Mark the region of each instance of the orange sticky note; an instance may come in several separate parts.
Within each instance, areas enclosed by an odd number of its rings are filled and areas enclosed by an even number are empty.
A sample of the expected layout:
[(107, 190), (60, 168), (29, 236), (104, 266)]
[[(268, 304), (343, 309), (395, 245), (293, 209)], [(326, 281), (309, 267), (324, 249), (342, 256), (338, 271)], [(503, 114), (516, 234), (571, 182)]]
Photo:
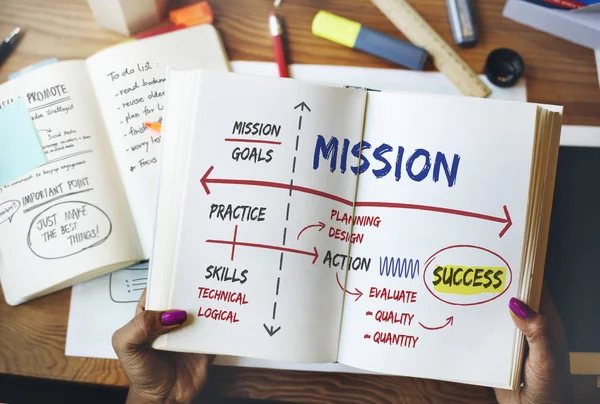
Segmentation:
[(157, 122), (146, 122), (144, 125), (148, 128), (160, 133), (162, 128), (162, 124)]
[(180, 24), (188, 26), (199, 25), (207, 23), (212, 24), (214, 20), (214, 15), (210, 5), (206, 2), (201, 2), (185, 7), (170, 11), (170, 19), (173, 24), (178, 25)]

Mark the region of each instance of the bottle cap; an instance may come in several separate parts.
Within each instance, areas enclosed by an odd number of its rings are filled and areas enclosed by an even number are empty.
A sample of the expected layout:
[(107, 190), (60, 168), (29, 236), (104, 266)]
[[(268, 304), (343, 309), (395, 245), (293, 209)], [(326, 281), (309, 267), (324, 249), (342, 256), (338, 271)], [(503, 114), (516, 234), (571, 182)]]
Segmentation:
[(510, 87), (514, 86), (522, 75), (525, 67), (524, 62), (520, 55), (511, 49), (501, 48), (493, 51), (488, 56), (485, 69), (485, 73), (490, 82), (499, 87)]

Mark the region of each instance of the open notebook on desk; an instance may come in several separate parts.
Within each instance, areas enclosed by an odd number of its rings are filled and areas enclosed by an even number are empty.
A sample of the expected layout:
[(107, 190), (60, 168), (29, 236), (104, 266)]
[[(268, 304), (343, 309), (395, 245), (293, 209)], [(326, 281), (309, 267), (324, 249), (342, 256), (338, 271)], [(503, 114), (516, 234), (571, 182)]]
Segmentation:
[(158, 167), (158, 154), (161, 136), (147, 129), (143, 122), (160, 120), (164, 109), (163, 99), (167, 64), (191, 68), (198, 67), (227, 71), (229, 66), (215, 27), (205, 25), (112, 47), (81, 61), (65, 61), (41, 68), (0, 86), (0, 107), (20, 97), (26, 101), (49, 163), (0, 188), (0, 278), (7, 303), (15, 305), (123, 267), (149, 257), (153, 238), (153, 224)]

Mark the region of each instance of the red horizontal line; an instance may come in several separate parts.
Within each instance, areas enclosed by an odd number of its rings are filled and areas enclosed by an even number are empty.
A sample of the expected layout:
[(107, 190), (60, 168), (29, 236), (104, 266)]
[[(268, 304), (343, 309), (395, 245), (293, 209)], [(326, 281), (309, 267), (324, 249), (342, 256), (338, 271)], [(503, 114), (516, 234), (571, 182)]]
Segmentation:
[(299, 254), (311, 256), (315, 256), (314, 252), (299, 250), (283, 247), (268, 245), (264, 244), (241, 242), (236, 241), (216, 240), (212, 240), (210, 239), (205, 241), (209, 243), (221, 244), (240, 246), (260, 248), (286, 252)]
[(508, 221), (504, 218), (496, 217), (477, 213), (453, 209), (436, 207), (432, 206), (411, 204), (399, 203), (375, 202), (364, 202), (356, 201), (356, 207), (372, 207), (395, 208), (429, 211), (456, 215), (476, 218), (495, 222), (504, 223)]
[(234, 142), (249, 143), (270, 144), (276, 145), (280, 145), (283, 143), (281, 142), (264, 140), (246, 139), (229, 138), (225, 138), (226, 143), (227, 142)]

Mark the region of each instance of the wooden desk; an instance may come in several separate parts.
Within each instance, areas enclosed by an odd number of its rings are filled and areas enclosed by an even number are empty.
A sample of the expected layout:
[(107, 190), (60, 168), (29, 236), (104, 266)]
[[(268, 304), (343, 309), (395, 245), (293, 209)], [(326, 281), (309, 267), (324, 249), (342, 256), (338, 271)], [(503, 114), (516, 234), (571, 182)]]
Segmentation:
[[(488, 52), (499, 47), (512, 47), (525, 58), (530, 101), (566, 105), (566, 124), (600, 125), (600, 93), (592, 51), (526, 28), (501, 17), (504, 0), (478, 1), (481, 41), (477, 47), (459, 52), (476, 72), (482, 72)], [(383, 402), (412, 403), (494, 403), (492, 390), (433, 381), (392, 377), (309, 373), (246, 369), (217, 368), (213, 372), (208, 394), (302, 402), (378, 403)], [(117, 361), (64, 357), (64, 351), (70, 296), (69, 289), (15, 308), (8, 307), (0, 296), (0, 373), (119, 386), (127, 386), (127, 380)], [(124, 39), (121, 35), (104, 31), (96, 25), (85, 0), (3, 0), (0, 15), (0, 34), (8, 33), (18, 23), (29, 31), (17, 49), (0, 71), (0, 81), (4, 81), (10, 73), (46, 58), (81, 59)], [(286, 0), (280, 14), (286, 17), (292, 63), (309, 63), (387, 67), (395, 67), (379, 59), (347, 49), (312, 36), (310, 30), (312, 18), (319, 9), (326, 9), (397, 36), (402, 36), (385, 17), (367, 0), (322, 1), (308, 0)], [(212, 4), (217, 18), (216, 25), (222, 35), (231, 60), (254, 60), (271, 61), (273, 57), (266, 17), (272, 6), (272, 0), (212, 0)], [(444, 0), (412, 0), (413, 4), (447, 41), (452, 41)], [(574, 382), (582, 402), (599, 402), (600, 395), (595, 388), (595, 377), (575, 377)], [(173, 1), (173, 6), (180, 6), (187, 1)], [(94, 313), (89, 314), (93, 323)]]

